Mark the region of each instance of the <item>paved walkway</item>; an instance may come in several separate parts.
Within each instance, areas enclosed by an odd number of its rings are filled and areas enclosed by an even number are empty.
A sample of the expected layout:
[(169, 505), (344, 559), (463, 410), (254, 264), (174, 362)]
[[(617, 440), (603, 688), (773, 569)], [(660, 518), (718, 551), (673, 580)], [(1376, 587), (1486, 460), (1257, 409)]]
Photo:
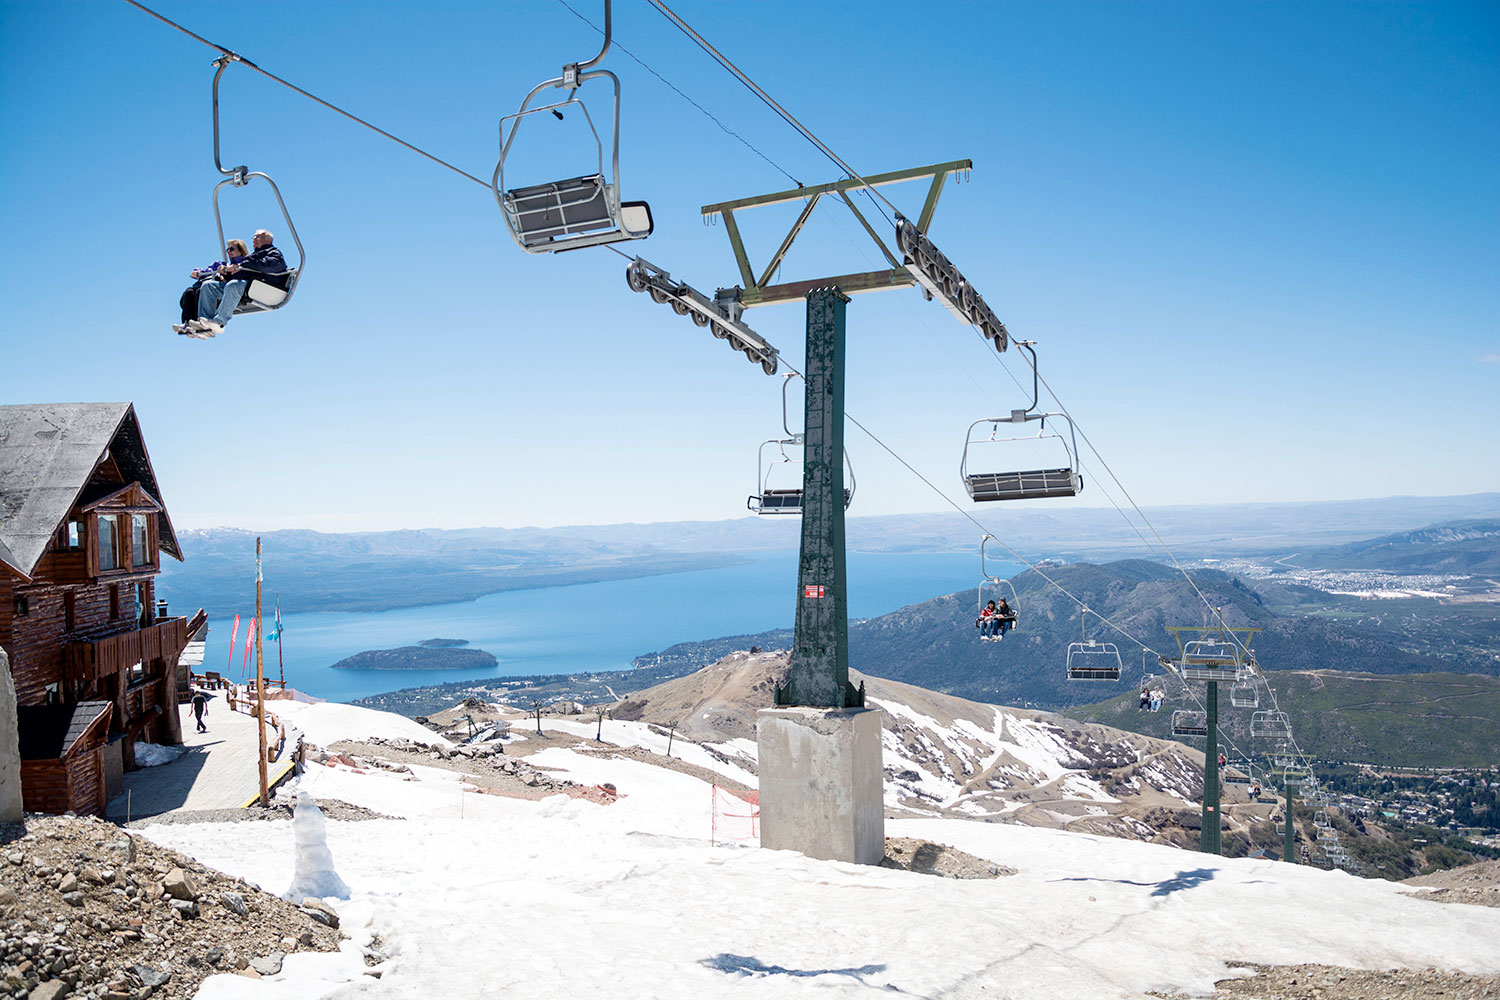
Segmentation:
[[(259, 790), (257, 722), (249, 715), (229, 710), (222, 691), (211, 701), (205, 721), (208, 733), (197, 733), (190, 705), (179, 706), (185, 747), (188, 752), (169, 764), (139, 769), (124, 775), (124, 791), (106, 804), (109, 819), (141, 818), (175, 810), (231, 809), (240, 807)], [(274, 740), (274, 730), (267, 735)]]

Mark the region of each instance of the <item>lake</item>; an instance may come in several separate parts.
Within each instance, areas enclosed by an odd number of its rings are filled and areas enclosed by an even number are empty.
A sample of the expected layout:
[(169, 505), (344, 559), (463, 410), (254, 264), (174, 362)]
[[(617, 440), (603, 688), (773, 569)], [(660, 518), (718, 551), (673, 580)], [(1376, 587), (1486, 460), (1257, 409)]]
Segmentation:
[[(283, 654), (287, 684), (328, 701), (343, 701), (408, 687), (480, 678), (630, 669), (634, 657), (679, 643), (792, 627), (797, 580), (797, 551), (767, 553), (748, 565), (589, 584), (498, 593), (474, 601), (367, 613), (284, 614)], [(850, 618), (870, 618), (944, 594), (975, 587), (979, 577), (977, 554), (848, 554)], [(499, 666), (486, 670), (334, 670), (330, 664), (359, 651), (412, 645), (431, 638), (461, 639), (498, 657)], [(245, 609), (233, 658), (228, 649), (232, 619), (211, 619), (204, 667), (236, 680), (254, 672), (253, 649), (247, 667), (243, 668), (246, 624), (254, 609)], [(277, 644), (265, 644), (265, 675), (277, 677)], [(1008, 576), (1022, 568), (991, 562), (990, 571)]]

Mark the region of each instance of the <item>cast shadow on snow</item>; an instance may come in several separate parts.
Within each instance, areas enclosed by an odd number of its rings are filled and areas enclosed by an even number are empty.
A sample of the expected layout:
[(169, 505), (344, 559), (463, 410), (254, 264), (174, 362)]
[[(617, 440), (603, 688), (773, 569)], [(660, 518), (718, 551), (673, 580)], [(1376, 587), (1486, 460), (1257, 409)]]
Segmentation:
[(754, 957), (722, 953), (712, 957), (700, 960), (699, 964), (725, 973), (752, 976), (786, 975), (796, 977), (813, 977), (831, 974), (849, 976), (864, 985), (890, 992), (906, 993), (897, 987), (888, 983), (879, 986), (865, 981), (863, 977), (885, 971), (887, 966), (883, 964), (873, 964), (856, 967), (821, 969), (792, 969), (777, 965), (769, 965)]
[(1053, 881), (1081, 881), (1104, 882), (1140, 886), (1154, 886), (1151, 896), (1166, 896), (1172, 893), (1192, 888), (1212, 880), (1216, 875), (1215, 869), (1204, 869), (1177, 872), (1174, 877), (1157, 882), (1139, 882), (1121, 879), (1104, 879), (1084, 877), (1070, 877)]

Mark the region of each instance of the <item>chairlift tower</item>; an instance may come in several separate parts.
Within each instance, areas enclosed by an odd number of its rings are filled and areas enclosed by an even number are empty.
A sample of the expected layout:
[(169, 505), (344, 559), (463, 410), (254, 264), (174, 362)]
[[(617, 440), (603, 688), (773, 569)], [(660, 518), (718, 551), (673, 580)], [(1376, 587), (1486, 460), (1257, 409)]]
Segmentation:
[(1222, 854), (1222, 827), (1220, 781), (1217, 753), (1219, 742), (1218, 719), (1218, 687), (1221, 680), (1244, 681), (1252, 672), (1249, 643), (1260, 628), (1228, 628), (1220, 625), (1208, 627), (1168, 626), (1179, 646), (1178, 671), (1184, 680), (1204, 680), (1206, 684), (1205, 766), (1200, 837), (1200, 853)]
[[(715, 302), (723, 313), (737, 318), (746, 308), (805, 300), (806, 332), (804, 451), (801, 534), (793, 648), (787, 681), (776, 689), (773, 709), (763, 710), (756, 724), (761, 766), (761, 842), (764, 847), (799, 850), (808, 856), (874, 864), (884, 857), (883, 775), (879, 713), (866, 709), (863, 685), (856, 687), (849, 680), (844, 477), (844, 403), (846, 312), (852, 294), (931, 284), (920, 263), (897, 258), (849, 195), (887, 184), (930, 177), (931, 183), (916, 229), (925, 234), (948, 176), (967, 173), (972, 162), (963, 160), (798, 188), (703, 206), (705, 220), (722, 219), (738, 266), (741, 284), (716, 290)], [(823, 197), (837, 198), (851, 211), (891, 266), (878, 270), (771, 284), (794, 242)], [(785, 237), (757, 278), (738, 227), (736, 211), (795, 202), (803, 206)], [(994, 316), (971, 289), (960, 300), (972, 315)], [(913, 224), (897, 216), (899, 246), (901, 227)], [(993, 338), (1004, 349), (1002, 326)]]

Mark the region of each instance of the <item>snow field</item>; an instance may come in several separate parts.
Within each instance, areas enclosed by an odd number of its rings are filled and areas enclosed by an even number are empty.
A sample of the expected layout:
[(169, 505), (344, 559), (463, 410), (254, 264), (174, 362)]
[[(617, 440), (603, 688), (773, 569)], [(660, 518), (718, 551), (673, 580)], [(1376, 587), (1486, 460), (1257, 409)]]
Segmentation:
[[(1163, 846), (1042, 829), (948, 819), (888, 820), (887, 836), (932, 839), (1019, 870), (997, 880), (963, 881), (808, 859), (791, 852), (708, 847), (710, 792), (705, 782), (637, 760), (601, 758), (553, 747), (530, 758), (587, 784), (614, 783), (622, 798), (608, 807), (559, 795), (538, 802), (464, 793), (455, 773), (417, 766), (415, 776), (314, 766), (305, 777), (307, 791), (413, 819), (327, 823), (335, 869), (354, 891), (352, 900), (335, 903), (354, 942), (338, 955), (290, 957), (282, 974), (260, 982), (219, 975), (205, 982), (200, 1000), (351, 998), (483, 997), (756, 998), (862, 996), (872, 989), (924, 996), (1098, 1000), (1141, 997), (1146, 990), (1210, 992), (1230, 961), (1315, 962), (1371, 968), (1401, 965), (1500, 973), (1500, 910), (1434, 904), (1407, 897), (1387, 883), (1265, 861), (1223, 860)], [(291, 883), (295, 858), (290, 822), (148, 827), (144, 835), (279, 894)], [(364, 976), (357, 949), (378, 933), (390, 958), (379, 981)]]

